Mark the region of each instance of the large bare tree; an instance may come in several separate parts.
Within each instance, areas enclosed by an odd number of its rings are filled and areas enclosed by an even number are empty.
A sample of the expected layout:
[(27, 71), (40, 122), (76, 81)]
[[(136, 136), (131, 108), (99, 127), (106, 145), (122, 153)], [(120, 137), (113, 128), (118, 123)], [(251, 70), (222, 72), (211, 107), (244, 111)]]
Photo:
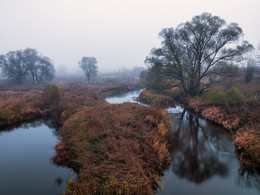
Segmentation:
[(40, 83), (44, 81), (49, 81), (53, 79), (55, 75), (55, 71), (53, 63), (48, 57), (43, 56), (39, 55), (37, 51), (34, 49), (28, 48), (24, 50), (9, 51), (6, 55), (1, 55), (0, 58), (0, 65), (2, 77), (17, 84), (21, 84), (26, 80), (32, 81), (34, 83)]
[(28, 68), (26, 64), (23, 61), (23, 54), (22, 50), (18, 50), (16, 51), (11, 51), (9, 52), (5, 55), (1, 55), (0, 58), (0, 62), (1, 74), (3, 78), (13, 82), (17, 84), (22, 84), (22, 83), (25, 79), (26, 76), (28, 72)]
[[(217, 16), (213, 16), (209, 13), (205, 13), (193, 17), (191, 21), (181, 24), (175, 28), (171, 28), (163, 29), (159, 35), (163, 39), (161, 43), (161, 48), (153, 48), (150, 54), (146, 59), (146, 63), (150, 65), (149, 71), (155, 69), (158, 73), (163, 74), (164, 84), (162, 87), (168, 87), (179, 86), (183, 88), (187, 94), (193, 96), (199, 94), (203, 88), (201, 84), (202, 79), (213, 80), (218, 75), (222, 75), (231, 71), (234, 71), (234, 63), (240, 61), (245, 53), (253, 49), (253, 46), (246, 41), (242, 41), (243, 34), (242, 29), (235, 23), (228, 24), (222, 19)], [(157, 68), (152, 68), (157, 65)]]

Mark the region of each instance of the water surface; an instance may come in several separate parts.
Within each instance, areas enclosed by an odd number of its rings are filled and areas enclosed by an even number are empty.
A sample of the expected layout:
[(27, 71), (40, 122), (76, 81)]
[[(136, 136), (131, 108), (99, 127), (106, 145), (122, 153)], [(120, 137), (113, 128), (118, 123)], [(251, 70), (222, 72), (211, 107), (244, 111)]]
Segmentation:
[(67, 180), (71, 177), (75, 179), (76, 175), (71, 168), (58, 167), (52, 163), (51, 159), (55, 154), (54, 147), (59, 140), (59, 132), (55, 129), (49, 127), (41, 121), (37, 121), (29, 124), (25, 124), (21, 127), (10, 130), (1, 130), (0, 133), (0, 194), (7, 195), (25, 194), (28, 195), (37, 195), (41, 194), (50, 195), (62, 194), (65, 189), (66, 178)]

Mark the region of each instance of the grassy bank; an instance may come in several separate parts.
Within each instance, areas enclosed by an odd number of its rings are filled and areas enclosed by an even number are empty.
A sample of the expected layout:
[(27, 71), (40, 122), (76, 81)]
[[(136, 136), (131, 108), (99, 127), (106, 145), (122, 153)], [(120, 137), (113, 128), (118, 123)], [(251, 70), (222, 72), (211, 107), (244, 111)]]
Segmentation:
[(250, 100), (246, 100), (241, 104), (233, 107), (225, 105), (226, 106), (217, 106), (209, 104), (200, 98), (194, 98), (189, 101), (188, 107), (193, 110), (200, 114), (201, 116), (222, 126), (226, 129), (233, 133), (233, 135), (235, 142), (236, 148), (239, 154), (240, 161), (244, 168), (251, 170), (256, 170), (260, 171), (260, 108), (260, 102), (252, 99)]
[(16, 91), (4, 91), (0, 92), (0, 127), (16, 124), (17, 123), (29, 121), (38, 117), (42, 116), (42, 112), (35, 105), (35, 100), (40, 97), (41, 92), (40, 90), (24, 91), (20, 91), (14, 90)]
[(139, 97), (138, 96), (139, 101), (144, 102), (142, 103), (148, 104), (154, 106), (158, 106), (162, 107), (173, 106), (174, 104), (174, 99), (171, 97), (166, 95), (160, 94), (155, 93), (157, 92), (147, 90), (143, 90)]
[[(147, 103), (151, 103), (156, 99), (160, 99), (163, 103), (160, 104), (167, 107), (168, 97), (178, 101), (182, 100), (186, 107), (200, 114), (204, 118), (222, 126), (233, 134), (233, 136), (240, 161), (243, 167), (247, 170), (256, 170), (260, 171), (260, 107), (259, 94), (260, 88), (256, 80), (252, 82), (247, 84), (242, 82), (240, 83), (233, 84), (229, 82), (219, 84), (211, 88), (201, 96), (193, 97), (192, 98), (184, 95), (179, 89), (174, 88), (170, 90), (163, 91), (159, 94), (155, 94), (151, 91), (144, 90), (143, 94), (141, 94), (140, 99)], [(156, 98), (161, 96), (162, 93), (164, 98)], [(181, 93), (183, 97), (179, 97)]]

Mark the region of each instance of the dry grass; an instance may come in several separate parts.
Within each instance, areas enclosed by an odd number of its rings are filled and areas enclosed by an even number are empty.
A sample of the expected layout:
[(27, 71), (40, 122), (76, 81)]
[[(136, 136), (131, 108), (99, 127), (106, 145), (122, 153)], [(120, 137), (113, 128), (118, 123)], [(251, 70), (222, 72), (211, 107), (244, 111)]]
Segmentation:
[(28, 92), (20, 91), (8, 91), (0, 92), (0, 126), (10, 125), (13, 124), (30, 120), (36, 117), (41, 115), (39, 109), (35, 108), (34, 105), (34, 100), (39, 97), (40, 93), (41, 92), (37, 90), (33, 90)]
[(147, 90), (143, 90), (139, 97), (139, 100), (144, 103), (154, 106), (159, 106), (164, 107), (173, 106), (174, 104), (174, 99), (167, 95), (157, 94), (151, 91)]
[(62, 143), (59, 143), (56, 147), (58, 154), (54, 159), (57, 163), (62, 164), (65, 158), (65, 163), (79, 172), (78, 180), (71, 182), (67, 190), (67, 194), (152, 194), (155, 187), (159, 185), (159, 180), (164, 170), (170, 162), (169, 143), (169, 123), (167, 114), (164, 110), (147, 108), (136, 104), (127, 103), (120, 105), (110, 105), (105, 103), (98, 106), (86, 107), (65, 122), (64, 126)]

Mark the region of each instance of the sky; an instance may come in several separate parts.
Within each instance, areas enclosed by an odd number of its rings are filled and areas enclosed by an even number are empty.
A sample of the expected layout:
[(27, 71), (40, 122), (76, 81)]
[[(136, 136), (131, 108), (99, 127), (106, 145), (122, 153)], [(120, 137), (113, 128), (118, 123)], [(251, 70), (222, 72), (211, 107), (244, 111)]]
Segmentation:
[(28, 47), (37, 49), (39, 53), (49, 57), (53, 60), (56, 69), (60, 69), (64, 66), (71, 73), (79, 70), (78, 63), (83, 56), (93, 56), (97, 58), (99, 70), (101, 72), (109, 72), (118, 70), (124, 67), (130, 69), (136, 66), (146, 66), (144, 63), (145, 58), (153, 47), (159, 47), (161, 41), (158, 36), (162, 28), (175, 27), (179, 24), (187, 21), (191, 21), (192, 17), (207, 12), (220, 17), (228, 23), (235, 22), (243, 29), (245, 39), (255, 46), (260, 42), (260, 0), (148, 0), (0, 0), (0, 22), (1, 26), (0, 35), (0, 54), (5, 54), (9, 51), (13, 50), (24, 49)]

